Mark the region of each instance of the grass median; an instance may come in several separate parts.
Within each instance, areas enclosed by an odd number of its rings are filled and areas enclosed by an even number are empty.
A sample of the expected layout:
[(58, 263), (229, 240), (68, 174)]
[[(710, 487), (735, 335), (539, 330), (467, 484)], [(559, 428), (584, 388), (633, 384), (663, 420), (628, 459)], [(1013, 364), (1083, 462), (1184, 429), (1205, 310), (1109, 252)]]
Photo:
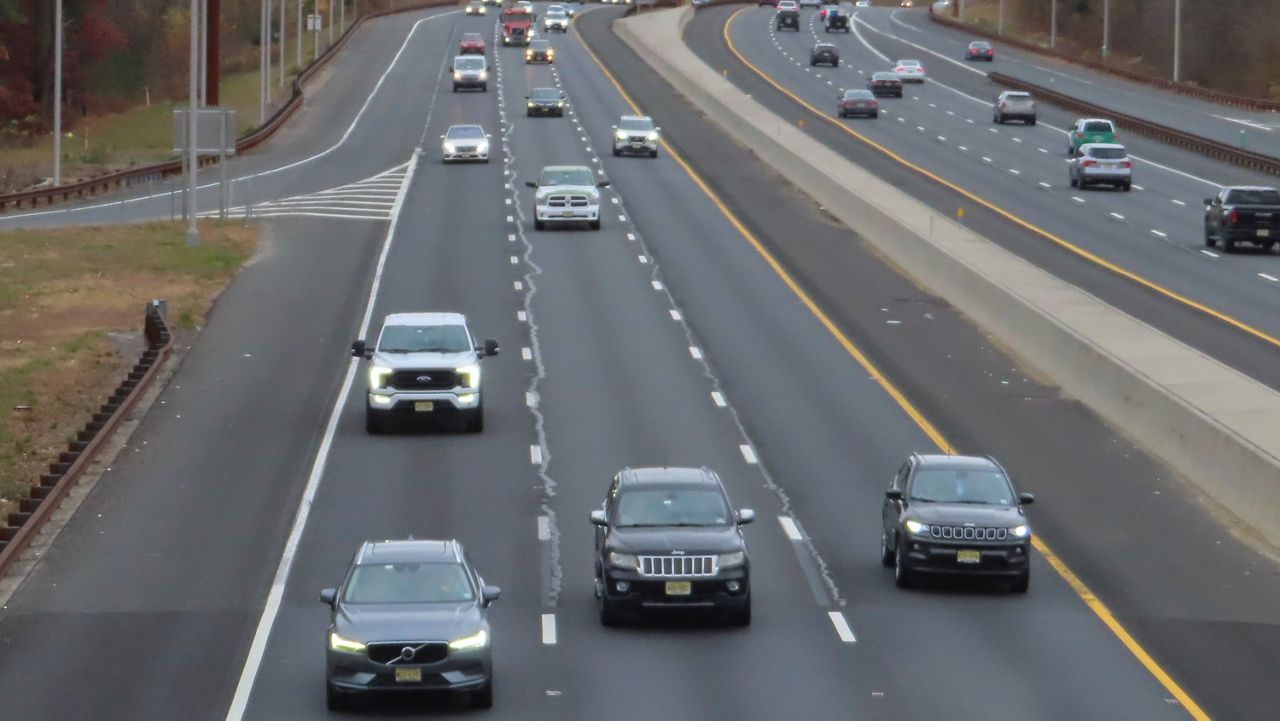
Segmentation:
[(145, 346), (142, 333), (144, 305), (155, 297), (169, 300), (169, 324), (176, 332), (201, 326), (214, 299), (250, 256), (257, 242), (257, 227), (210, 221), (202, 224), (200, 247), (186, 247), (184, 224), (166, 223), (0, 232), (0, 407), (5, 419), (0, 425), (0, 525), (37, 478), (122, 379)]

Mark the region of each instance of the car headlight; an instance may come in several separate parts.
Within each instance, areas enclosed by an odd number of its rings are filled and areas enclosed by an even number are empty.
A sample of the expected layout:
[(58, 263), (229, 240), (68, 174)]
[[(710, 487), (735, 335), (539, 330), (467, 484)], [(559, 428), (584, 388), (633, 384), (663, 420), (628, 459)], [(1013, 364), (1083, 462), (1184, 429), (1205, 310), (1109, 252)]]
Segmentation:
[(744, 551), (719, 554), (717, 561), (718, 568), (722, 569), (731, 568), (743, 565), (747, 559)]
[(527, 103), (527, 107), (529, 108), (533, 108), (535, 107), (535, 103), (530, 101), (530, 102)]
[(479, 648), (486, 646), (488, 642), (488, 635), (486, 631), (482, 629), (474, 634), (453, 640), (449, 642), (449, 648), (453, 650), (461, 650)]
[(329, 632), (329, 646), (331, 650), (347, 653), (363, 653), (366, 649), (366, 644), (353, 639), (346, 638), (334, 632)]
[(619, 568), (633, 570), (638, 570), (639, 566), (637, 557), (633, 554), (629, 554), (609, 552), (609, 563), (613, 566)]
[(478, 144), (476, 150), (480, 154), (488, 154), (489, 150), (489, 142), (485, 141)]
[(624, 140), (628, 137), (626, 131), (619, 130), (614, 134), (618, 140)]
[(647, 141), (658, 141), (658, 133), (655, 131), (651, 131), (647, 136)]
[(368, 370), (369, 387), (374, 388), (380, 388), (385, 386), (387, 380), (392, 373), (392, 369), (387, 367), (372, 365)]
[(461, 387), (478, 387), (480, 380), (480, 369), (478, 363), (457, 368), (455, 371), (458, 377), (458, 382)]
[(454, 80), (461, 80), (462, 78), (462, 73), (458, 71), (455, 70), (453, 74)]
[(449, 142), (443, 142), (443, 151), (447, 154), (454, 154), (456, 151), (456, 147), (453, 143)]
[(1025, 538), (1030, 535), (1030, 531), (1028, 525), (1022, 524), (1009, 529), (1010, 536), (1017, 538)]
[(929, 533), (929, 525), (913, 520), (908, 520), (905, 524), (909, 532), (913, 534), (922, 535)]
[(557, 107), (564, 107), (564, 102), (561, 100), (556, 102)]
[(487, 71), (483, 70), (479, 72), (479, 79), (482, 80), (486, 80), (488, 75)]

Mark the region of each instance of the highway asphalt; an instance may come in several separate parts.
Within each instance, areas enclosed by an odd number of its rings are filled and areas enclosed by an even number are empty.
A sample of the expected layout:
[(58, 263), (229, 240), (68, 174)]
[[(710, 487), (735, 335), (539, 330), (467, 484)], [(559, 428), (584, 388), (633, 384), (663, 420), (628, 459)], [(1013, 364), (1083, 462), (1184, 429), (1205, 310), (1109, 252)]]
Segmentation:
[[(990, 63), (973, 63), (979, 71), (993, 70), (1070, 95), (1075, 98), (1237, 147), (1242, 143), (1249, 150), (1280, 158), (1280, 115), (1274, 112), (1221, 105), (1174, 93), (998, 43), (996, 59)], [(927, 7), (908, 9), (879, 7), (860, 10), (859, 15), (874, 29), (907, 42), (915, 43), (939, 55), (927, 54), (923, 61), (937, 66), (945, 58), (962, 62), (969, 42), (980, 38), (929, 20)], [(1212, 43), (1213, 39), (1197, 36), (1190, 41)]]
[[(315, 594), (339, 580), (359, 540), (403, 536), (460, 538), (485, 577), (505, 591), (494, 610), (496, 702), (485, 718), (574, 719), (595, 708), (617, 718), (1180, 719), (1186, 712), (1039, 555), (1026, 597), (977, 584), (947, 584), (901, 593), (877, 558), (882, 491), (907, 452), (932, 449), (931, 441), (796, 295), (673, 158), (614, 158), (607, 153), (612, 123), (629, 108), (575, 34), (555, 35), (556, 66), (524, 66), (519, 49), (491, 49), (501, 73), (487, 93), (454, 93), (430, 80), (407, 86), (395, 106), (369, 116), (370, 141), (335, 151), (332, 175), (312, 181), (339, 186), (370, 175), (361, 155), (391, 168), (409, 161), (402, 138), (427, 138), (404, 178), (391, 223), (303, 218), (270, 220), (263, 254), (224, 293), (205, 331), (127, 449), (0, 616), (0, 696), (17, 719), (323, 719), (323, 607)], [(1217, 718), (1259, 718), (1280, 701), (1270, 681), (1278, 639), (1271, 619), (1280, 591), (1275, 565), (1232, 537), (1166, 469), (1011, 360), (946, 303), (912, 284), (741, 148), (725, 140), (607, 32), (611, 10), (591, 10), (578, 22), (608, 64), (710, 185), (848, 336), (965, 452), (996, 452), (1039, 503), (1030, 509), (1035, 527), (1187, 690)], [(605, 630), (594, 617), (588, 518), (617, 468), (651, 464), (708, 465), (725, 477), (733, 503), (760, 514), (746, 532), (753, 562), (755, 619), (747, 630), (689, 621)], [(462, 310), (480, 338), (497, 338), (503, 353), (485, 361), (486, 430), (475, 436), (432, 427), (369, 438), (362, 425), (362, 368), (346, 353), (369, 304), (372, 319), (405, 309)], [(525, 181), (553, 162), (599, 165), (611, 181), (602, 230), (534, 231)], [(443, 166), (435, 137), (454, 122), (481, 122), (495, 135), (495, 158), (488, 164)], [(473, 714), (449, 699), (415, 699), (363, 705), (343, 718)], [(573, 110), (566, 118), (525, 118), (522, 99), (530, 87), (562, 86)], [(411, 44), (403, 59), (429, 74), (452, 53), (453, 42)], [(444, 35), (494, 22), (460, 18)], [(297, 508), (308, 514), (286, 553)], [(853, 640), (841, 639), (832, 613), (850, 626)], [(279, 606), (264, 605), (279, 580)]]
[[(870, 144), (823, 121), (808, 116), (806, 130), (859, 163), (884, 169), (945, 213), (964, 208), (966, 222), (1013, 251), (1196, 348), (1275, 388), (1280, 386), (1274, 363), (1280, 330), (1274, 310), (1280, 303), (1280, 270), (1280, 254), (1249, 250), (1231, 255), (1203, 247), (1202, 199), (1220, 189), (1218, 183), (1265, 183), (1265, 178), (1134, 136), (1121, 136), (1135, 158), (1133, 192), (1106, 189), (1078, 190), (1068, 186), (1063, 128), (1075, 117), (1041, 102), (1037, 127), (993, 124), (990, 100), (1000, 91), (993, 83), (949, 63), (925, 61), (930, 79), (922, 84), (908, 84), (903, 99), (882, 98), (879, 119), (854, 118), (841, 122), (848, 129), (1080, 250), (1070, 253), (1041, 234), (989, 212), (970, 200), (890, 161)], [(735, 47), (747, 61), (821, 112), (833, 114), (839, 89), (864, 86), (872, 73), (892, 68), (893, 60), (922, 54), (917, 50), (873, 34), (857, 23), (852, 34), (824, 33), (813, 11), (803, 13), (801, 32), (774, 32), (771, 9), (750, 7), (734, 18), (729, 31)], [(729, 78), (786, 117), (804, 118), (810, 113), (760, 80), (727, 49), (723, 38), (724, 18), (735, 10), (710, 8), (700, 13), (687, 32), (692, 48), (713, 67), (734, 70)], [(1156, 286), (1245, 325), (1258, 334), (1252, 335), (1112, 272), (1082, 258), (1082, 252), (1138, 275)], [(840, 68), (809, 67), (808, 51), (818, 40), (834, 43), (842, 54)]]

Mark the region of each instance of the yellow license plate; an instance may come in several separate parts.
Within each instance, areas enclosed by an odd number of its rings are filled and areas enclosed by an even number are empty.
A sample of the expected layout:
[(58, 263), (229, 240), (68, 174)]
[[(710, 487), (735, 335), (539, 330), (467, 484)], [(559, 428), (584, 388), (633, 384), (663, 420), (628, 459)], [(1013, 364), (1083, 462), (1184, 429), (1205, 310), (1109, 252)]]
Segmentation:
[(957, 562), (975, 564), (981, 562), (981, 555), (980, 551), (974, 550), (957, 550)]
[(416, 401), (414, 404), (414, 408), (416, 412), (432, 412), (434, 409), (434, 401)]
[(1270, 229), (1257, 229), (1257, 237), (1270, 237)]
[(571, 217), (575, 214), (574, 213), (573, 211), (565, 210), (567, 211), (562, 211), (562, 217)]
[(395, 668), (395, 681), (399, 683), (420, 683), (422, 680), (422, 672), (420, 668)]
[(665, 585), (665, 589), (666, 595), (674, 596), (679, 595), (690, 595), (692, 591), (692, 587), (691, 582), (685, 581), (668, 581)]

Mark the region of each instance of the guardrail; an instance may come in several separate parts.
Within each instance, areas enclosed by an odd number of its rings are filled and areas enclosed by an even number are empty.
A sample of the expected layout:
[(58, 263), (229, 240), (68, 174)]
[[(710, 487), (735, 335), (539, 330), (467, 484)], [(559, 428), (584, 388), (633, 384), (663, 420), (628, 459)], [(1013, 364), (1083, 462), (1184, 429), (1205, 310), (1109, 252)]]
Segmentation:
[(1038, 99), (1089, 116), (1110, 118), (1120, 126), (1159, 141), (1272, 175), (1280, 175), (1280, 161), (1272, 157), (1238, 148), (1233, 146), (1125, 114), (1075, 98), (1048, 88), (996, 72), (991, 72), (986, 76), (994, 83), (1013, 89), (1031, 92)]
[(1116, 66), (1105, 62), (1083, 58), (1041, 46), (1037, 44), (994, 32), (935, 13), (931, 7), (929, 11), (930, 19), (936, 23), (987, 39), (997, 41), (1027, 51), (1054, 58), (1136, 82), (1204, 100), (1225, 105), (1265, 111), (1280, 111), (1280, 101), (1242, 96), (1216, 91), (1191, 84), (1178, 82)]
[[(78, 182), (51, 188), (44, 188), (0, 195), (0, 213), (25, 207), (37, 207), (82, 198), (144, 182), (148, 182), (180, 173), (182, 168), (182, 160), (172, 160), (109, 173)], [(237, 153), (247, 152), (269, 139), (303, 105), (305, 98), (303, 85), (339, 51), (358, 28), (368, 20), (393, 14), (456, 4), (453, 0), (427, 0), (398, 8), (393, 8), (365, 14), (356, 19), (338, 39), (300, 72), (291, 83), (291, 98), (261, 126), (236, 142)], [(216, 163), (218, 157), (210, 155), (198, 157), (198, 168)]]
[(68, 444), (68, 450), (61, 453), (49, 467), (49, 472), (41, 475), (37, 484), (30, 487), (26, 498), (20, 499), (18, 511), (8, 514), (5, 525), (0, 527), (0, 578), (6, 574), (77, 482), (87, 468), (91, 466), (121, 424), (152, 384), (165, 360), (172, 354), (172, 338), (164, 319), (164, 301), (151, 301), (145, 310), (144, 331), (147, 347), (129, 373), (108, 399)]

